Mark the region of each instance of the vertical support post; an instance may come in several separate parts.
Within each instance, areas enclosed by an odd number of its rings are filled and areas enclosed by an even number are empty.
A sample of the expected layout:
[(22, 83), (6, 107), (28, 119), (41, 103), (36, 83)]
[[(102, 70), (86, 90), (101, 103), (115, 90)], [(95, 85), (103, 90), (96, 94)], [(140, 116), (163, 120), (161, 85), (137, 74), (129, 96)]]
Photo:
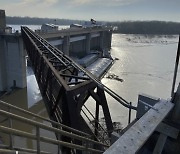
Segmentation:
[[(70, 113), (68, 108), (68, 104), (66, 98), (66, 94), (67, 93), (63, 92), (62, 99), (62, 103), (60, 103), (60, 105), (62, 112), (62, 124), (69, 126), (71, 125), (70, 122), (70, 115), (69, 117)], [(62, 153), (71, 153), (71, 149), (67, 147), (63, 146), (62, 147), (61, 149)], [(68, 142), (71, 143), (72, 139), (69, 137), (62, 135), (61, 137), (62, 141)], [(63, 128), (64, 131), (69, 131), (65, 128)]]
[[(75, 128), (73, 129), (81, 130), (81, 127), (79, 123), (79, 116), (80, 116), (77, 109), (77, 103), (74, 99), (74, 96), (73, 91), (71, 92), (67, 92), (66, 95), (66, 101), (68, 102), (66, 102), (68, 105), (69, 114), (71, 115), (69, 115), (70, 119), (70, 127)], [(77, 140), (72, 141), (76, 144), (82, 145), (82, 142), (78, 140)], [(82, 154), (82, 151), (78, 150), (75, 152), (78, 154)]]
[(69, 56), (70, 52), (69, 54), (70, 46), (70, 36), (64, 36), (63, 43), (63, 51), (65, 55)]
[(0, 91), (5, 91), (7, 86), (7, 74), (6, 67), (7, 63), (6, 56), (6, 48), (5, 37), (0, 35)]
[(40, 131), (39, 126), (36, 126), (36, 131), (37, 145), (37, 154), (40, 154)]
[[(98, 128), (99, 128), (99, 103), (96, 101), (96, 112), (95, 112), (95, 130), (94, 130), (94, 133), (96, 137), (94, 137), (94, 140), (96, 140), (98, 138)], [(100, 145), (94, 144), (94, 146), (93, 146), (95, 149), (101, 149), (101, 146)], [(97, 138), (96, 137), (97, 137)]]
[(97, 90), (97, 92), (101, 100), (101, 103), (104, 115), (107, 128), (108, 132), (109, 138), (111, 138), (111, 134), (113, 130), (113, 126), (112, 121), (109, 110), (107, 102), (105, 95), (104, 90), (98, 87)]
[(172, 87), (171, 96), (172, 98), (174, 96), (174, 92), (176, 80), (178, 68), (179, 63), (180, 51), (180, 37), (179, 35), (179, 40), (177, 52), (176, 59), (175, 67), (174, 71), (174, 75)]
[(171, 113), (172, 113), (171, 117), (172, 121), (179, 125), (180, 125), (180, 113), (179, 115), (180, 111), (180, 82), (179, 85), (175, 94), (174, 98), (173, 99), (173, 103), (175, 104), (174, 108)]
[(104, 47), (104, 31), (101, 31), (100, 34), (100, 50), (103, 51)]
[(80, 130), (80, 125), (78, 124), (79, 114), (77, 111), (77, 102), (75, 102), (73, 93), (69, 92), (66, 93), (66, 98), (68, 106), (69, 113), (70, 115), (69, 114), (70, 118), (70, 124), (71, 122), (70, 126), (76, 129)]
[[(59, 143), (58, 146), (58, 154), (60, 154), (61, 145)], [(60, 142), (60, 134), (58, 132), (57, 137)], [(60, 126), (58, 126), (59, 131), (60, 130)]]
[(88, 141), (85, 141), (85, 152), (88, 153)]
[[(12, 133), (9, 133), (9, 139), (10, 143), (9, 141), (10, 145), (9, 144), (11, 150), (12, 148), (13, 150), (13, 138)], [(12, 128), (12, 118), (9, 117), (8, 119), (9, 121), (9, 128)], [(11, 114), (11, 108), (9, 106), (8, 110)]]
[(91, 47), (91, 34), (89, 32), (86, 36), (86, 45), (85, 43), (86, 47), (85, 45), (85, 51), (87, 55), (90, 51)]
[(94, 131), (96, 137), (98, 134), (98, 130), (99, 116), (99, 104), (100, 103), (96, 102), (96, 107), (95, 120), (95, 133)]
[(6, 25), (6, 19), (5, 10), (0, 10), (0, 33), (5, 31)]
[[(131, 108), (129, 108), (129, 113), (128, 124), (130, 124), (131, 120)], [(130, 102), (130, 106), (132, 106), (132, 102)]]
[(109, 41), (108, 39), (108, 47), (109, 51), (111, 48), (112, 36), (112, 30), (109, 30), (108, 33), (109, 34), (108, 37)]
[(165, 143), (167, 138), (167, 136), (166, 135), (161, 133), (159, 137), (153, 152), (153, 154), (161, 154)]

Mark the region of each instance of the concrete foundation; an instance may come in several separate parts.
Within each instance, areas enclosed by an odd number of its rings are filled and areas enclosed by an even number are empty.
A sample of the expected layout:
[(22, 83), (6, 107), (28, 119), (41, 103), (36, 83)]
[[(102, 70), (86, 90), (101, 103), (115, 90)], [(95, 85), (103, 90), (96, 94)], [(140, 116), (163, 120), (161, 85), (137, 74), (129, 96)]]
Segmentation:
[(9, 91), (14, 87), (22, 88), (26, 87), (26, 71), (25, 54), (22, 39), (20, 35), (21, 34), (11, 34), (7, 35), (4, 34), (0, 35), (0, 91)]

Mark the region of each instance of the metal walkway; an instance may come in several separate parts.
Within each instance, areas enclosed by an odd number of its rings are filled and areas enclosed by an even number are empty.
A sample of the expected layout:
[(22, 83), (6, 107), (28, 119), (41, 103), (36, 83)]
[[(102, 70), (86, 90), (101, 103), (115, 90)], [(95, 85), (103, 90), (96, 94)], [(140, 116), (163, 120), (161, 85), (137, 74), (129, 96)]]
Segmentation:
[(169, 126), (164, 124), (163, 122), (162, 122), (165, 118), (170, 112), (173, 108), (174, 104), (170, 101), (164, 100), (160, 100), (147, 112), (135, 123), (112, 145), (111, 146), (108, 150), (106, 150), (104, 154), (110, 154), (108, 153), (115, 154), (119, 153), (122, 154), (130, 154), (137, 153), (140, 149), (143, 146), (153, 133), (153, 132), (158, 130), (159, 129), (156, 129), (162, 125), (166, 125), (164, 127), (166, 128), (162, 129), (162, 127), (161, 127), (159, 132), (161, 132), (166, 135), (172, 137), (172, 136), (163, 131), (169, 128), (168, 132), (169, 131), (173, 134), (175, 134), (175, 139), (178, 135), (179, 131), (174, 128), (173, 129)]

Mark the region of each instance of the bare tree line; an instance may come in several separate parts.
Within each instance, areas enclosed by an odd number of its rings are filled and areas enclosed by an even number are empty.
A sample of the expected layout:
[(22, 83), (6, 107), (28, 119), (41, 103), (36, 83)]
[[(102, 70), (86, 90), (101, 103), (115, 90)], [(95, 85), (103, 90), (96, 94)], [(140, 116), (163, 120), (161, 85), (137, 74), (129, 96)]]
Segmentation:
[[(156, 21), (132, 21), (112, 22), (107, 22), (97, 21), (96, 24), (102, 23), (109, 26), (113, 26), (114, 28), (113, 32), (115, 33), (134, 34), (165, 34), (167, 35), (180, 34), (180, 23), (176, 22)], [(11, 24), (28, 25), (41, 25), (45, 23), (50, 23), (60, 25), (69, 25), (73, 23), (79, 24), (83, 24), (88, 21), (83, 20), (79, 20), (61, 19), (43, 18), (19, 17), (7, 17), (6, 22), (7, 20), (7, 24)]]
[(133, 34), (168, 34), (166, 35), (180, 34), (180, 23), (174, 22), (156, 21), (125, 21), (123, 22), (114, 22), (108, 23), (108, 25), (112, 25), (114, 28), (114, 32), (116, 33)]

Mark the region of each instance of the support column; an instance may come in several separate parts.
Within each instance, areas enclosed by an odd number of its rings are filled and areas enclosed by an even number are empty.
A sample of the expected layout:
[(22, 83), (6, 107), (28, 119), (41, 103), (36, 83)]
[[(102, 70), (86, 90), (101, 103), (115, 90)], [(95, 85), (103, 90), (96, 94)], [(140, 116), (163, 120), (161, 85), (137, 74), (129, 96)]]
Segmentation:
[(100, 32), (100, 50), (103, 51), (104, 47), (104, 31)]
[(5, 31), (6, 25), (6, 21), (5, 10), (0, 10), (0, 33), (4, 33)]
[(98, 87), (97, 88), (97, 93), (99, 96), (101, 100), (101, 103), (103, 111), (106, 124), (109, 137), (110, 138), (111, 138), (111, 134), (113, 130), (112, 120), (111, 117), (108, 106), (105, 94), (103, 89), (102, 89)]
[(180, 126), (180, 82), (174, 97), (173, 102), (175, 105), (175, 106), (172, 112), (172, 118), (171, 116), (172, 120), (173, 121)]
[(25, 88), (26, 86), (26, 71), (25, 58), (25, 54), (22, 39), (20, 35), (14, 34), (16, 35), (0, 35), (0, 91), (9, 91), (13, 88), (16, 87), (21, 88)]
[(6, 67), (6, 63), (5, 48), (5, 44), (4, 40), (5, 40), (3, 35), (1, 35), (0, 38), (0, 91), (5, 91), (7, 86), (7, 78)]
[(108, 32), (108, 48), (110, 51), (111, 47), (112, 37), (112, 30), (111, 30), (109, 31)]
[(85, 52), (88, 53), (90, 52), (91, 44), (91, 34), (89, 32), (86, 36), (86, 42), (85, 46), (86, 44), (85, 48)]
[(70, 42), (70, 36), (64, 36), (63, 43), (63, 51), (65, 55), (69, 56)]
[[(73, 92), (67, 92), (66, 94), (66, 98), (67, 102), (66, 102), (68, 105), (69, 114), (70, 122), (70, 127), (71, 127), (78, 130), (82, 131), (81, 128), (83, 126), (80, 126), (80, 114), (78, 112), (77, 107), (77, 103), (74, 99), (74, 97)], [(76, 140), (76, 139), (72, 142), (75, 144), (82, 145), (82, 141)], [(80, 150), (76, 150), (76, 153), (78, 154), (82, 154), (82, 151)]]
[(99, 104), (96, 100), (96, 106), (95, 119), (95, 133), (94, 131), (95, 136), (98, 136), (98, 129), (99, 125), (98, 127), (99, 119)]
[(25, 88), (26, 86), (26, 70), (25, 55), (24, 48), (21, 36), (16, 34), (17, 35), (11, 36), (12, 35), (7, 36), (6, 41), (7, 46), (6, 49), (6, 60), (7, 64), (6, 68), (7, 76), (7, 84), (9, 91), (13, 87)]

